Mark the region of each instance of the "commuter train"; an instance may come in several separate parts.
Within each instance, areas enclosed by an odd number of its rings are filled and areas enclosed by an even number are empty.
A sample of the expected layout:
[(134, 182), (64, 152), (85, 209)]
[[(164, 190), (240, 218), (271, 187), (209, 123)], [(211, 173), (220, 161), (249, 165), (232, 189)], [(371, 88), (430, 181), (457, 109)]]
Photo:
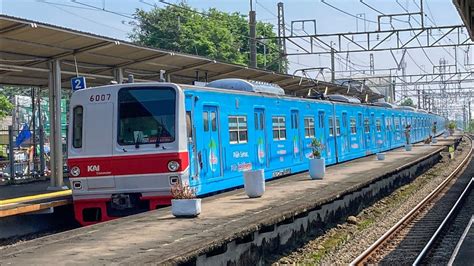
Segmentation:
[(243, 171), (263, 168), (266, 180), (307, 170), (311, 150), (310, 143), (313, 138), (318, 138), (324, 145), (323, 155), (328, 165), (334, 164), (403, 146), (405, 142), (404, 125), (411, 125), (411, 142), (418, 142), (430, 135), (435, 121), (438, 135), (444, 130), (446, 121), (443, 117), (411, 108), (399, 108), (389, 104), (369, 105), (354, 101), (342, 102), (293, 97), (284, 95), (284, 91), (277, 86), (236, 79), (212, 81), (205, 86), (181, 85), (170, 83), (143, 83), (117, 84), (86, 89), (74, 92), (71, 99), (70, 126), (68, 141), (68, 163), (76, 218), (83, 226), (163, 206), (169, 205), (171, 200), (170, 187), (179, 182), (188, 184), (196, 190), (198, 197), (243, 185)]

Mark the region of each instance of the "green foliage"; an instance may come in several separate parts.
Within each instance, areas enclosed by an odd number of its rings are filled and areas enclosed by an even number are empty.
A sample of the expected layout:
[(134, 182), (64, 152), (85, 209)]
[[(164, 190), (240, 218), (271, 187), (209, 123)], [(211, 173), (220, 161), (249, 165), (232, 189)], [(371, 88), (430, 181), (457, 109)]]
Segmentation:
[[(132, 22), (134, 29), (130, 37), (135, 42), (142, 45), (203, 56), (221, 61), (244, 65), (249, 65), (249, 30), (247, 17), (237, 12), (225, 13), (213, 8), (206, 11), (206, 16), (191, 10), (197, 11), (182, 3), (176, 6), (168, 6), (164, 8), (155, 8), (149, 11), (137, 10), (134, 15), (137, 22)], [(267, 70), (279, 71), (278, 61), (279, 53), (276, 39), (266, 41), (266, 54)], [(273, 24), (257, 22), (256, 29), (258, 37), (277, 37), (273, 30)], [(265, 60), (263, 43), (257, 42), (257, 66), (263, 68)]]
[(411, 98), (407, 98), (399, 104), (402, 106), (404, 106), (417, 107), (414, 104), (412, 99)]
[(0, 97), (0, 119), (2, 119), (8, 115), (9, 115), (11, 111), (12, 111), (14, 106), (13, 105), (8, 99), (5, 95), (1, 94)]
[(474, 120), (470, 120), (467, 128), (467, 132), (471, 133), (474, 132)]
[(448, 129), (453, 130), (456, 128), (456, 124), (455, 121), (450, 121), (448, 125)]
[(316, 138), (313, 138), (310, 145), (312, 150), (312, 154), (314, 158), (318, 158), (318, 160), (321, 156), (321, 152), (323, 148), (323, 144)]

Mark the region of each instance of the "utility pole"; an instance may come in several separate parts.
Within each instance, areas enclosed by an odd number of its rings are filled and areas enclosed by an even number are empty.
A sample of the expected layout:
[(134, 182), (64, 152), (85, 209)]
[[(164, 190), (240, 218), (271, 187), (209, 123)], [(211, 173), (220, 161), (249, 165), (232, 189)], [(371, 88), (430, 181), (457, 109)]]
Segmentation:
[(257, 66), (257, 58), (256, 52), (257, 54), (256, 47), (256, 14), (254, 10), (253, 9), (253, 0), (250, 0), (249, 22), (250, 46), (250, 67), (256, 68)]
[(374, 59), (373, 53), (370, 53), (370, 64), (369, 66), (370, 70), (370, 74), (373, 75), (375, 74)]
[(417, 106), (419, 110), (421, 107), (420, 91), (418, 88), (417, 91)]
[(277, 5), (278, 27), (278, 44), (280, 53), (279, 68), (279, 72), (287, 72), (286, 57), (286, 42), (285, 35), (286, 37), (284, 14), (284, 6), (283, 2), (279, 2)]

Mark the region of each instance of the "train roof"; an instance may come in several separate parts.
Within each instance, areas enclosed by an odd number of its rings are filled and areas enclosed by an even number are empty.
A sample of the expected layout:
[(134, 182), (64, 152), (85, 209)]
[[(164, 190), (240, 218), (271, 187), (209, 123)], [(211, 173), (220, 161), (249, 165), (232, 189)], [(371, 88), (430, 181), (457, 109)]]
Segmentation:
[(235, 78), (230, 78), (226, 79), (221, 79), (209, 82), (204, 87), (209, 87), (233, 90), (250, 92), (263, 93), (275, 95), (285, 95), (285, 91), (279, 86), (275, 84), (250, 80), (247, 80)]

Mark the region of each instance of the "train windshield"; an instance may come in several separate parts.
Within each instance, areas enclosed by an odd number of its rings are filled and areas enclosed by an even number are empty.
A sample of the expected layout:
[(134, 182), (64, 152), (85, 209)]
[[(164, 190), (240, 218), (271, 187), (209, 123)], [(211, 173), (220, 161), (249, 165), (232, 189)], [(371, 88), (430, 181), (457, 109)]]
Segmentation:
[(176, 91), (172, 88), (163, 88), (142, 87), (138, 88), (124, 88), (119, 91), (118, 96), (118, 108), (119, 112), (118, 117), (119, 121), (118, 126), (118, 142), (120, 145), (153, 144), (172, 142), (175, 140), (175, 121)]

